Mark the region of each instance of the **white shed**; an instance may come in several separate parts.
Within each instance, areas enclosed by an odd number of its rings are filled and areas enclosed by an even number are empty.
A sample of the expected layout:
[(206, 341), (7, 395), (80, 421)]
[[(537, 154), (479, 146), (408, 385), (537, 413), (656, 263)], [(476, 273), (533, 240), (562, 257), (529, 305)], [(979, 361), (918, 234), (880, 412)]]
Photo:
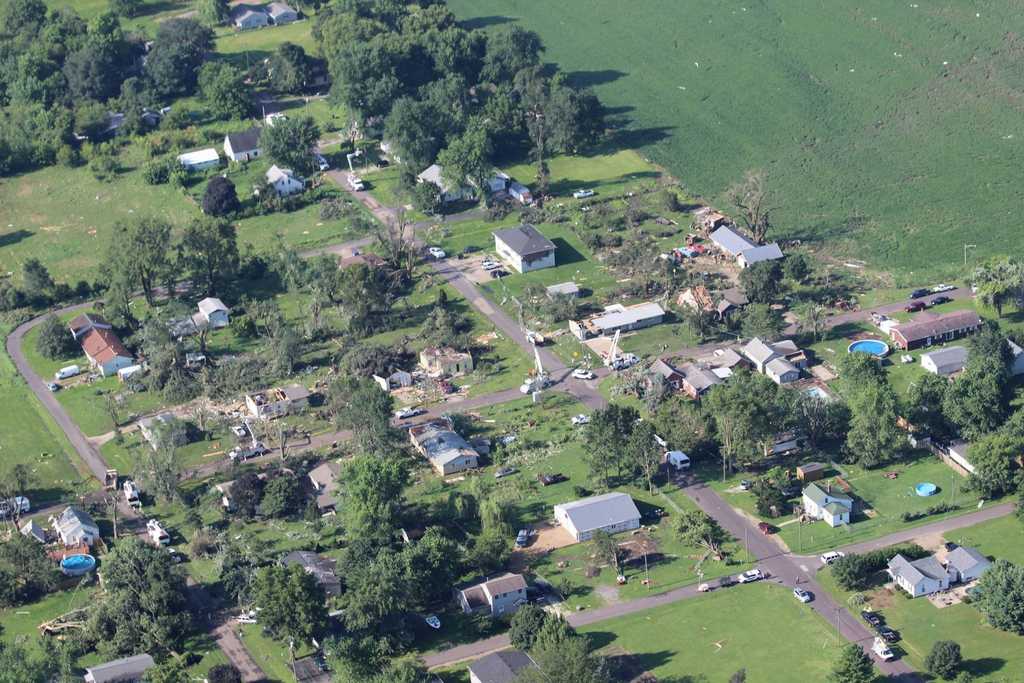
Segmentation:
[(215, 148), (207, 148), (181, 154), (176, 158), (182, 167), (189, 171), (199, 171), (219, 166), (220, 162), (219, 154)]

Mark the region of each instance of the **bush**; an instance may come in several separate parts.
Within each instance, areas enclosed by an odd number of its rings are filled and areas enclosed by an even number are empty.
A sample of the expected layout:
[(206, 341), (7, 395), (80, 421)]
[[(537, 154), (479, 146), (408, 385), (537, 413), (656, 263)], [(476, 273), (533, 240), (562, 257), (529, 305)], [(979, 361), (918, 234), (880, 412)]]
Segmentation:
[(39, 333), (36, 342), (36, 351), (45, 358), (52, 360), (71, 358), (78, 355), (79, 347), (66, 326), (54, 315), (50, 313), (41, 324)]
[(100, 181), (107, 182), (111, 180), (120, 172), (121, 168), (120, 164), (116, 158), (105, 153), (95, 157), (90, 161), (89, 168), (95, 178)]
[(169, 180), (174, 167), (178, 165), (175, 159), (158, 159), (145, 164), (142, 171), (144, 181), (150, 185), (158, 185), (167, 183)]
[(930, 554), (917, 544), (888, 547), (862, 554), (851, 553), (835, 561), (831, 566), (832, 574), (838, 584), (843, 590), (852, 591), (860, 591), (868, 588), (873, 575), (885, 568), (891, 558), (897, 554), (901, 554), (911, 560), (919, 559)]
[(936, 641), (924, 661), (925, 669), (930, 673), (945, 680), (952, 680), (956, 675), (962, 662), (961, 648), (956, 642), (948, 640)]
[(332, 220), (338, 220), (346, 216), (350, 210), (344, 199), (339, 197), (328, 197), (320, 201), (320, 212), (319, 210), (320, 219), (325, 221)]
[(932, 506), (922, 511), (914, 512), (907, 511), (902, 513), (900, 517), (901, 521), (906, 522), (910, 522), (934, 515), (941, 514), (959, 509), (960, 506), (947, 502), (943, 502)]

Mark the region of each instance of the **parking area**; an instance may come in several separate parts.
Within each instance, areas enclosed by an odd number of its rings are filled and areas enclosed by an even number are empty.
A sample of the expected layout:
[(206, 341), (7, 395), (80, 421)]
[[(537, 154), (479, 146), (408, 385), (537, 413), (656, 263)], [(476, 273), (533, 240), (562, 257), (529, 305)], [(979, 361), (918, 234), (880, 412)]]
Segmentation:
[(493, 256), (484, 251), (468, 255), (461, 259), (452, 257), (448, 259), (448, 265), (458, 271), (471, 281), (477, 284), (482, 284), (491, 282), (495, 279), (492, 275), (493, 267), (490, 271), (484, 267), (484, 263), (488, 261), (500, 263), (498, 270), (510, 273), (510, 269)]

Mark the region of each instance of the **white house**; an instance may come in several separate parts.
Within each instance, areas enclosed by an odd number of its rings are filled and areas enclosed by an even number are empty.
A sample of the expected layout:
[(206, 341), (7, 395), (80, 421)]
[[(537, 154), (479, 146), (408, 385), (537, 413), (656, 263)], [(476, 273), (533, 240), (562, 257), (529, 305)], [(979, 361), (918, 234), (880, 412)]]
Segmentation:
[(138, 683), (144, 680), (146, 671), (156, 666), (153, 658), (147, 653), (115, 660), (87, 668), (84, 678), (85, 683)]
[(298, 15), (297, 11), (288, 5), (282, 2), (273, 2), (266, 6), (269, 17), (273, 24), (280, 25), (293, 22), (298, 19)]
[(777, 384), (782, 385), (797, 381), (800, 376), (800, 370), (786, 359), (782, 357), (778, 357), (769, 361), (765, 366), (764, 374)]
[(511, 614), (527, 601), (526, 582), (522, 575), (518, 574), (508, 573), (458, 591), (457, 595), (459, 604), (465, 613), (471, 613), (478, 610), (484, 610), (495, 616)]
[(1014, 376), (1024, 374), (1024, 350), (1017, 344), (1013, 340), (1007, 339), (1007, 343), (1010, 349), (1012, 360), (1010, 368), (1011, 374)]
[(272, 165), (270, 169), (266, 172), (266, 178), (267, 182), (280, 197), (284, 197), (304, 191), (304, 183), (294, 175), (290, 169), (281, 169), (276, 165)]
[(450, 203), (464, 200), (468, 201), (473, 199), (475, 195), (473, 188), (466, 186), (455, 187), (443, 178), (443, 168), (437, 164), (433, 164), (417, 175), (417, 183), (429, 183), (435, 185), (439, 190), (442, 203)]
[(223, 146), (225, 156), (232, 161), (239, 162), (248, 161), (260, 157), (262, 153), (260, 142), (261, 131), (259, 127), (254, 126), (246, 130), (226, 135)]
[(846, 495), (832, 490), (830, 486), (823, 488), (816, 483), (813, 483), (804, 488), (802, 495), (802, 504), (806, 517), (823, 520), (831, 527), (836, 527), (842, 524), (849, 524), (853, 507), (853, 499)]
[(557, 522), (570, 533), (577, 542), (589, 541), (595, 532), (601, 531), (611, 534), (640, 528), (640, 514), (633, 500), (627, 493), (613, 492), (554, 506), (554, 515)]
[(627, 306), (620, 304), (612, 304), (604, 308), (603, 312), (580, 320), (569, 320), (569, 330), (581, 341), (597, 336), (610, 336), (618, 332), (626, 332), (644, 328), (659, 324), (664, 320), (665, 312), (660, 305), (655, 302), (645, 302)]
[(964, 369), (968, 356), (968, 348), (961, 346), (953, 346), (922, 354), (920, 361), (921, 366), (927, 371), (940, 376), (949, 376)]
[(950, 583), (949, 573), (933, 555), (912, 561), (900, 554), (898, 554), (889, 561), (886, 571), (895, 583), (912, 597), (917, 597), (932, 594), (948, 588)]
[(90, 515), (77, 506), (67, 506), (58, 518), (50, 518), (54, 530), (65, 547), (74, 547), (82, 545), (92, 545), (100, 536), (99, 528)]
[(212, 297), (208, 297), (198, 302), (198, 318), (207, 327), (211, 329), (219, 329), (228, 326), (229, 322), (229, 310), (219, 298)]
[(261, 8), (247, 5), (237, 5), (232, 10), (230, 14), (231, 22), (238, 28), (244, 30), (264, 27), (268, 25), (269, 21), (269, 16)]
[(220, 162), (220, 158), (216, 149), (211, 147), (181, 154), (176, 158), (182, 167), (189, 171), (200, 171), (219, 166)]
[(90, 329), (80, 340), (82, 349), (89, 360), (91, 367), (105, 377), (116, 375), (119, 370), (134, 365), (134, 358), (111, 329), (97, 328)]
[(517, 227), (494, 231), (495, 249), (499, 257), (520, 273), (525, 273), (555, 266), (555, 254), (556, 248), (554, 243), (537, 230), (533, 225), (524, 224)]
[(754, 247), (740, 252), (737, 258), (737, 263), (743, 268), (747, 268), (757, 263), (772, 260), (782, 259), (784, 255), (777, 243), (770, 243), (770, 244)]
[(260, 419), (272, 419), (301, 411), (308, 407), (310, 393), (308, 389), (298, 384), (292, 384), (281, 388), (274, 388), (264, 391), (247, 394), (244, 399), (251, 416)]
[(975, 548), (964, 546), (959, 546), (946, 555), (946, 568), (951, 581), (965, 583), (979, 578), (991, 566), (991, 562)]

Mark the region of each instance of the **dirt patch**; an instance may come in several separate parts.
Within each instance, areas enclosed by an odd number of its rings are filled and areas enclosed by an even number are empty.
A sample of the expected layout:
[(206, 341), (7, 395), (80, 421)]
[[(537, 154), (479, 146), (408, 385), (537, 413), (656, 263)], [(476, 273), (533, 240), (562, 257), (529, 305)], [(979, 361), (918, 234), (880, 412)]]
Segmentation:
[(895, 589), (889, 584), (884, 587), (877, 590), (869, 596), (869, 602), (873, 609), (877, 611), (891, 607), (894, 603), (895, 599), (894, 591)]
[(916, 543), (925, 549), (939, 554), (940, 561), (944, 559), (945, 551), (944, 545), (945, 541), (941, 533), (930, 533), (915, 538), (911, 541)]
[(651, 673), (645, 670), (640, 657), (616, 645), (612, 645), (603, 649), (601, 653), (609, 667), (614, 680), (624, 683), (657, 683), (657, 678)]
[(567, 530), (560, 526), (547, 522), (537, 526), (535, 529), (535, 536), (526, 551), (531, 553), (542, 552), (569, 546), (575, 544), (576, 541)]
[(645, 555), (647, 556), (649, 562), (653, 562), (655, 557), (660, 557), (658, 552), (659, 546), (655, 540), (645, 534), (639, 534), (629, 540), (619, 544), (619, 548), (623, 551), (623, 563), (642, 562)]
[(607, 585), (599, 585), (594, 588), (594, 592), (601, 598), (606, 605), (613, 605), (618, 604), (622, 601), (619, 596), (619, 592), (617, 586)]

